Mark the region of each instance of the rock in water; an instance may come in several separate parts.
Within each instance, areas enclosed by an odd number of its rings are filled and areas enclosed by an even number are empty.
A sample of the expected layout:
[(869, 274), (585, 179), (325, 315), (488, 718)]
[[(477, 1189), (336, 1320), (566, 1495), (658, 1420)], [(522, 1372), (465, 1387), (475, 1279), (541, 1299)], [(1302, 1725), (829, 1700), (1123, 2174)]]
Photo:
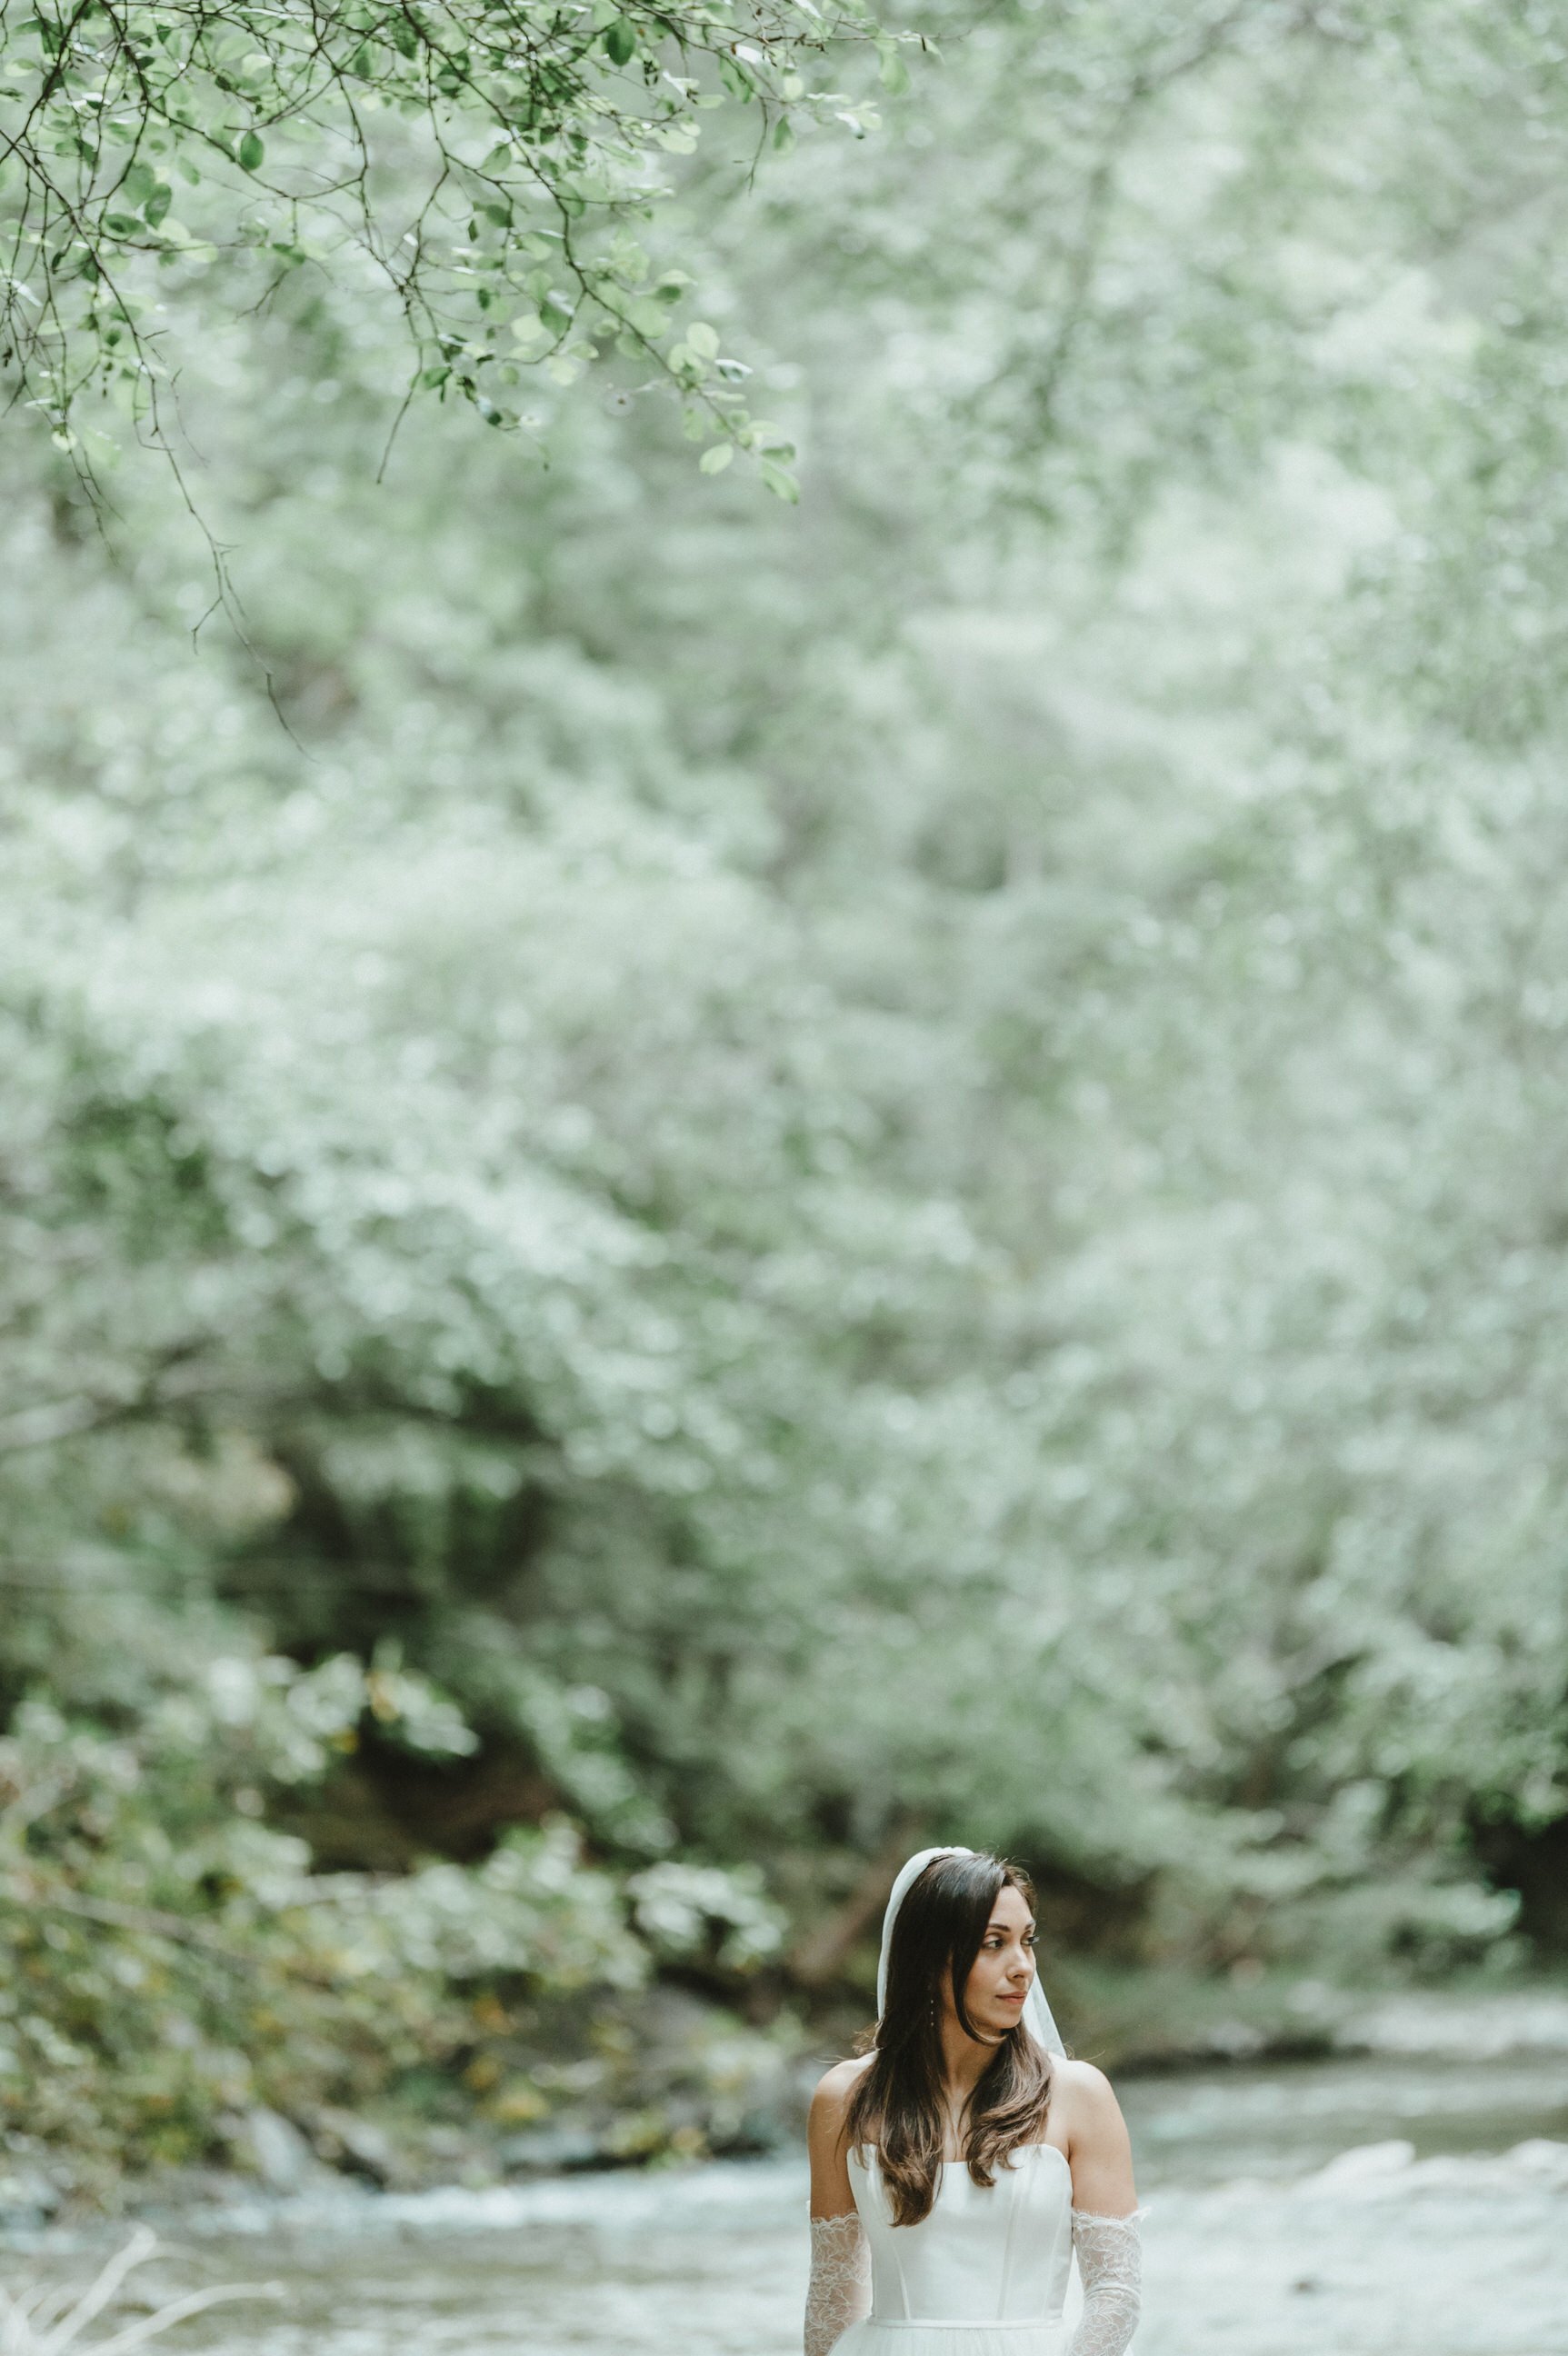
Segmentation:
[(327, 2174), (303, 2134), (287, 2118), (265, 2106), (258, 2106), (246, 2113), (233, 2141), (236, 2153), (269, 2190), (279, 2194), (295, 2194), (323, 2179)]

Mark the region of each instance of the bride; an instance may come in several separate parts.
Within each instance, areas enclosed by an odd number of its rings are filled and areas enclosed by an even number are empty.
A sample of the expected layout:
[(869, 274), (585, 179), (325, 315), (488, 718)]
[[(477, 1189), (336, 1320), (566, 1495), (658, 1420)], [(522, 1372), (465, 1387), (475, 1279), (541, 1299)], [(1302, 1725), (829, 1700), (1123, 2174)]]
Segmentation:
[[(962, 1848), (937, 1848), (911, 1857), (896, 1881), (885, 1918), (878, 1980), (878, 2020), (870, 2053), (831, 2068), (816, 2090), (810, 2118), (811, 2269), (805, 2323), (805, 2356), (1122, 2356), (1141, 2308), (1139, 2222), (1128, 2132), (1110, 2083), (1093, 2064), (1067, 2058), (1036, 1975), (1032, 1890), (1025, 1874), (996, 1857)], [(1084, 2286), (1084, 2308), (1069, 2344), (1061, 2316), (1074, 2251)]]

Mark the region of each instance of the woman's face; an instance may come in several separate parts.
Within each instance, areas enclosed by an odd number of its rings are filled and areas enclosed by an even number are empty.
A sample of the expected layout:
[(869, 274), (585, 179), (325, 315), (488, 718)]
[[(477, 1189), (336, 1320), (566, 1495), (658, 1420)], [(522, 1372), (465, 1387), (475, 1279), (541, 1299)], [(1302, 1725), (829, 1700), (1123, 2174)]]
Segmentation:
[(988, 2040), (999, 2038), (1016, 2027), (1022, 2019), (1024, 2003), (1035, 1977), (1035, 1920), (1020, 1890), (1009, 1884), (1001, 1890), (992, 1906), (987, 1927), (964, 1987), (964, 2005), (976, 2033)]

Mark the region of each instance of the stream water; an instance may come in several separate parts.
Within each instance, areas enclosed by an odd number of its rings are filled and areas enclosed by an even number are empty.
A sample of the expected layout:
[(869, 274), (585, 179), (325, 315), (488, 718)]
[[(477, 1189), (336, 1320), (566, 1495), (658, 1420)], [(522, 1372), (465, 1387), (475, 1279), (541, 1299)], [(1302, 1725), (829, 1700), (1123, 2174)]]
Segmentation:
[[(1145, 2297), (1135, 2356), (1568, 2356), (1568, 2051), (1448, 2062), (1412, 2056), (1220, 2070), (1122, 2083), (1144, 2204)], [(146, 2287), (160, 2294), (224, 2280), (274, 2281), (275, 2300), (211, 2310), (157, 2344), (206, 2356), (795, 2356), (804, 2279), (805, 2166), (794, 2158), (661, 2173), (586, 2176), (488, 2191), (257, 2202), (173, 2226)], [(25, 2263), (61, 2268), (46, 2249)]]

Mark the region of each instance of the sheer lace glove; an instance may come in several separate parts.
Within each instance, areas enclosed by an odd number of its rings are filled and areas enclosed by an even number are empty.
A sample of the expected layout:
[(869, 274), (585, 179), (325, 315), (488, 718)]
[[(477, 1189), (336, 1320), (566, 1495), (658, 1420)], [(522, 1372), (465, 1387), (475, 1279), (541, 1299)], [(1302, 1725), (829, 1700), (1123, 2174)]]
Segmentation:
[(1141, 2242), (1139, 2221), (1148, 2212), (1140, 2207), (1124, 2219), (1098, 2215), (1074, 2208), (1071, 2212), (1072, 2239), (1084, 2290), (1084, 2306), (1067, 2356), (1122, 2356), (1133, 2335), (1141, 2309)]
[(846, 2329), (870, 2310), (870, 2249), (857, 2212), (853, 2211), (834, 2218), (811, 2220), (811, 2270), (804, 2319), (804, 2356), (826, 2356)]

